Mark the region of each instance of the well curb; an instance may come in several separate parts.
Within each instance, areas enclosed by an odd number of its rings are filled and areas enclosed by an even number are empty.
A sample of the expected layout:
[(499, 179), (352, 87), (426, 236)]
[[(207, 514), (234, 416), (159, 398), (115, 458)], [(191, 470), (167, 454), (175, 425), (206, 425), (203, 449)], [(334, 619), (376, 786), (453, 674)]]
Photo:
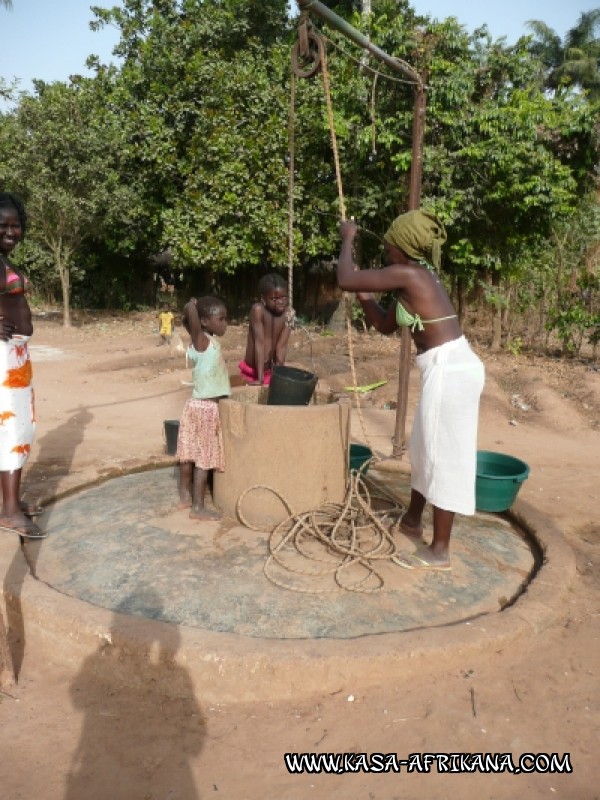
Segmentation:
[(91, 660), (98, 678), (142, 683), (145, 666), (155, 658), (154, 652), (158, 647), (166, 670), (173, 664), (173, 681), (163, 682), (170, 692), (177, 692), (176, 677), (183, 669), (193, 682), (198, 696), (209, 702), (233, 703), (239, 701), (277, 700), (344, 691), (352, 692), (392, 680), (404, 679), (435, 660), (504, 648), (522, 637), (540, 633), (559, 617), (576, 574), (575, 555), (560, 531), (548, 517), (525, 501), (517, 500), (506, 516), (533, 540), (544, 558), (539, 571), (514, 603), (497, 614), (490, 614), (449, 626), (367, 636), (351, 639), (273, 640), (209, 631), (116, 613), (64, 595), (32, 576), (25, 557), (28, 549), (41, 546), (32, 542), (19, 549), (18, 540), (3, 536), (0, 542), (0, 571), (4, 577), (5, 614), (12, 631), (20, 632), (24, 674), (30, 650), (76, 675)]

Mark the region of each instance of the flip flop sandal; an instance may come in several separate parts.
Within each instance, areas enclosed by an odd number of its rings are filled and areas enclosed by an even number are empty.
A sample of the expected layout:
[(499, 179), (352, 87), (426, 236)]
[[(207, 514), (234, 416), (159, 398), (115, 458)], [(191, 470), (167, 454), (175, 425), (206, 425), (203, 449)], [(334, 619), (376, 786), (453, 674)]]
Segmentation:
[(429, 562), (420, 557), (415, 554), (397, 554), (392, 557), (392, 561), (399, 566), (412, 570), (448, 571), (452, 570), (450, 564), (438, 564), (434, 562)]
[(11, 532), (28, 539), (32, 539), (34, 540), (46, 538), (48, 536), (47, 532), (41, 530), (36, 524), (32, 522), (31, 525), (24, 525), (11, 527), (4, 525), (0, 525), (0, 530)]

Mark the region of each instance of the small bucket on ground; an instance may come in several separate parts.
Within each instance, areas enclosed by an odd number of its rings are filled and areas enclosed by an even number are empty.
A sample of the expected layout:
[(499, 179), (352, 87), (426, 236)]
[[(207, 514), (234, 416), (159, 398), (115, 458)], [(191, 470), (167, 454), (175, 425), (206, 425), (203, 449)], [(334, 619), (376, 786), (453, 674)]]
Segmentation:
[(476, 483), (476, 509), (480, 511), (498, 512), (508, 510), (515, 500), (522, 483), (527, 479), (530, 469), (526, 463), (514, 457), (500, 453), (489, 451), (477, 451)]
[(176, 455), (177, 451), (177, 445), (179, 426), (179, 420), (164, 420), (164, 432), (166, 443), (167, 453), (170, 455)]
[(364, 476), (368, 470), (368, 463), (372, 456), (372, 450), (366, 446), (358, 444), (350, 444), (349, 451), (349, 467), (351, 471), (360, 471)]
[(266, 405), (282, 405), (301, 406), (310, 404), (318, 379), (314, 373), (292, 367), (277, 365), (272, 370)]

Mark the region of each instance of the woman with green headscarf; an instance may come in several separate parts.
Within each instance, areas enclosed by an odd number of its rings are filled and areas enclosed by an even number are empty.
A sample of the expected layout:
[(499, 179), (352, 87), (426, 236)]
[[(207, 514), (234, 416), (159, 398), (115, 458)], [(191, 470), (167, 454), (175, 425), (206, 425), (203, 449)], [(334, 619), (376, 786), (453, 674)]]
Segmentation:
[[(356, 292), (368, 322), (383, 334), (391, 334), (404, 325), (409, 328), (417, 350), (416, 362), (421, 374), (421, 391), (414, 419), (409, 448), (411, 464), (411, 497), (409, 506), (400, 523), (400, 530), (418, 544), (414, 554), (399, 554), (394, 557), (396, 564), (409, 569), (450, 570), (450, 539), (455, 513), (471, 515), (475, 512), (475, 481), (479, 401), (484, 382), (484, 367), (463, 336), (455, 310), (436, 272), (441, 266), (441, 249), (446, 240), (446, 229), (435, 215), (420, 209), (398, 216), (384, 235), (384, 247), (388, 267), (361, 271), (353, 262), (353, 242), (358, 229), (353, 220), (342, 222), (340, 228), (342, 242), (337, 269), (337, 279), (341, 290)], [(433, 539), (427, 547), (423, 541), (422, 515), (427, 500), (433, 505)], [(397, 300), (385, 311), (371, 293), (394, 292)]]

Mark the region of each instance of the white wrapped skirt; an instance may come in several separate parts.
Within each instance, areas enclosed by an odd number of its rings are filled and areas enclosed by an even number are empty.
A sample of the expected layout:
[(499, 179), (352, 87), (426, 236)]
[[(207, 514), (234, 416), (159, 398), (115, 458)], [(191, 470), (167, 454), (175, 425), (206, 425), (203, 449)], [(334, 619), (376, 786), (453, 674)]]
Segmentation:
[(421, 389), (413, 424), (409, 450), (411, 465), (411, 487), (439, 508), (471, 516), (475, 511), (475, 491), (477, 436), (480, 396), (484, 385), (485, 375), (483, 363), (471, 349), (465, 337), (460, 338), (431, 349), (416, 357), (416, 363), (421, 373)]

